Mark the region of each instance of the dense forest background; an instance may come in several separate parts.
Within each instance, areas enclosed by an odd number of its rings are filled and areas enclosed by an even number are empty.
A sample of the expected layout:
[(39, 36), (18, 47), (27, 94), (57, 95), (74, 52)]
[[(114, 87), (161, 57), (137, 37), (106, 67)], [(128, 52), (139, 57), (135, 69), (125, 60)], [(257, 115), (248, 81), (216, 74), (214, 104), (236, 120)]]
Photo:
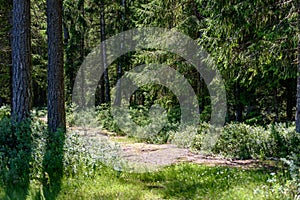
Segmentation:
[[(0, 0), (0, 192), (0, 198), (7, 199), (138, 199), (223, 199), (248, 199), (250, 194), (252, 199), (299, 199), (300, 195), (300, 48), (300, 1), (291, 0), (124, 0)], [(96, 83), (94, 110), (79, 110), (80, 106), (87, 104), (83, 91), (80, 96), (82, 105), (76, 105), (73, 100), (76, 83), (78, 74), (82, 80), (94, 73), (79, 69), (88, 57), (100, 47), (103, 67), (108, 66), (109, 52), (104, 41), (121, 32), (144, 27), (157, 27), (176, 31), (186, 35), (201, 47), (209, 55), (201, 61), (220, 73), (225, 84), (227, 112), (224, 126), (220, 127), (210, 123), (215, 100), (210, 93), (210, 83), (182, 56), (161, 49), (143, 48), (129, 52), (117, 58), (104, 72)], [(123, 84), (117, 81), (126, 76), (139, 79), (142, 75), (126, 73), (143, 65), (150, 65), (151, 63), (166, 64), (184, 77), (194, 90), (199, 105), (196, 126), (188, 122), (182, 123), (181, 116), (185, 111), (180, 104), (180, 100), (171, 89), (159, 84), (145, 84), (129, 96), (128, 111), (123, 119), (135, 121), (133, 129), (124, 129), (112, 116), (112, 105), (120, 105), (127, 91), (118, 90)], [(136, 144), (150, 147), (144, 151), (152, 153), (165, 145), (167, 151), (176, 149), (177, 153), (187, 152), (186, 159), (193, 157), (194, 164), (176, 161), (159, 171), (148, 173), (141, 173), (134, 168), (141, 166), (137, 162), (130, 166), (130, 161), (119, 155)], [(172, 86), (184, 95), (181, 79), (177, 79)], [(225, 162), (226, 166), (205, 166), (213, 160)], [(165, 111), (166, 116), (153, 109), (152, 105), (160, 105)], [(156, 159), (163, 160), (169, 155), (164, 153)], [(198, 164), (197, 158), (205, 162), (203, 167)], [(194, 50), (194, 55), (201, 54), (200, 48)], [(125, 43), (122, 39), (118, 47), (122, 49)], [(232, 168), (240, 161), (240, 168)]]
[[(236, 121), (254, 124), (266, 124), (272, 122), (279, 122), (294, 121), (296, 110), (297, 54), (297, 1), (225, 1), (189, 0), (179, 1), (144, 1), (134, 0), (128, 1), (64, 0), (63, 5), (63, 41), (66, 102), (70, 105), (72, 97), (72, 89), (78, 70), (84, 59), (103, 39), (132, 28), (147, 26), (151, 26), (175, 29), (187, 35), (197, 41), (211, 56), (210, 62), (215, 62), (225, 81), (228, 107), (227, 121)], [(97, 105), (110, 102), (110, 91), (122, 74), (140, 64), (155, 62), (166, 63), (184, 75), (193, 87), (198, 97), (201, 113), (203, 120), (209, 120), (210, 110), (210, 97), (203, 79), (178, 56), (165, 52), (147, 50), (128, 54), (120, 58), (112, 65), (99, 82), (99, 89), (96, 96)], [(32, 75), (33, 98), (32, 107), (45, 107), (47, 103), (47, 37), (46, 2), (41, 0), (31, 1), (30, 11), (31, 15)], [(0, 105), (10, 105), (12, 98), (12, 57), (11, 53), (12, 29), (12, 1), (2, 1), (1, 6), (1, 48)], [(176, 108), (176, 97), (164, 87), (155, 85), (142, 87), (131, 100), (136, 104), (146, 105), (157, 101), (172, 108)]]

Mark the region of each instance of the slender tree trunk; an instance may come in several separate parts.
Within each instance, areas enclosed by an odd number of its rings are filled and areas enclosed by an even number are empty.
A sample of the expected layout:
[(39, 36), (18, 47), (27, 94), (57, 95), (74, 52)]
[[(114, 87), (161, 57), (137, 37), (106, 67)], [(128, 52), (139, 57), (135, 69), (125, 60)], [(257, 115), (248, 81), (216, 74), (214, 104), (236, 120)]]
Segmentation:
[[(298, 75), (297, 80), (297, 90), (296, 111), (296, 130), (299, 134), (300, 132), (300, 75)], [(298, 68), (298, 73), (300, 73), (300, 32), (299, 34), (300, 28), (300, 0), (298, 0), (297, 3), (297, 14), (298, 20), (297, 18), (298, 26), (298, 41), (297, 58), (298, 64), (297, 62)]]
[[(70, 82), (66, 83), (66, 99), (67, 101), (71, 101), (72, 89), (73, 89), (72, 84), (72, 78), (73, 78), (70, 72), (69, 71), (70, 65), (72, 65), (72, 62), (71, 57), (68, 53), (67, 51), (68, 45), (70, 38), (69, 30), (66, 23), (63, 20), (63, 41), (66, 54), (65, 59), (65, 73), (69, 75), (68, 78), (69, 78), (68, 81)], [(64, 8), (63, 9), (64, 11)]]
[(29, 113), (31, 108), (31, 99), (32, 95), (31, 88), (31, 46), (30, 13), (30, 0), (13, 0), (13, 29), (12, 52), (12, 110), (12, 120), (19, 122), (29, 117)]
[[(104, 73), (105, 91), (105, 101), (106, 103), (110, 103), (111, 99), (110, 98), (110, 88), (108, 72), (107, 65), (107, 60), (106, 47), (105, 43), (102, 43), (101, 47), (102, 55), (103, 66), (105, 70)], [(101, 33), (101, 42), (102, 42), (106, 40), (105, 25), (105, 17), (104, 4), (102, 1), (100, 4), (100, 15)]]
[(273, 106), (275, 114), (275, 122), (278, 122), (279, 119), (278, 106), (277, 88), (274, 88), (273, 91)]
[[(116, 87), (116, 96), (114, 104), (116, 105), (120, 105), (121, 103), (121, 94), (122, 96), (121, 89), (121, 83), (122, 69), (122, 65), (124, 65), (125, 61), (124, 56), (120, 59), (119, 59), (117, 67), (117, 79), (118, 81)], [(122, 6), (124, 11), (121, 14), (121, 23), (120, 21), (122, 36), (122, 40), (120, 44), (120, 49), (123, 49), (124, 43), (124, 36), (123, 31), (127, 30), (126, 29), (126, 23), (125, 19), (126, 15), (126, 0), (121, 0), (121, 6)]]
[(105, 103), (105, 82), (104, 77), (103, 75), (100, 79), (100, 100), (101, 104)]
[(205, 95), (204, 90), (205, 84), (204, 86), (204, 81), (200, 74), (198, 76), (198, 94), (200, 97), (200, 102), (201, 100), (199, 107), (199, 111), (200, 115), (204, 110), (205, 104)]
[[(122, 93), (121, 88), (121, 83), (122, 69), (123, 59), (121, 60), (119, 60), (117, 66), (117, 82), (118, 80), (116, 87), (116, 95), (114, 104), (118, 106), (119, 105), (121, 104), (121, 95), (122, 95), (121, 91)], [(122, 44), (121, 45), (122, 47)]]
[[(83, 24), (79, 24), (81, 25), (80, 46), (80, 59), (81, 63), (83, 63), (85, 55), (85, 40), (84, 35), (85, 37), (85, 25)], [(86, 105), (86, 101), (85, 96), (86, 95), (84, 89), (86, 88), (85, 85), (85, 73), (83, 69), (80, 69), (81, 77), (81, 101), (83, 105), (81, 106), (85, 106)], [(80, 6), (80, 8), (82, 17), (83, 19), (85, 15), (84, 6), (84, 0), (82, 0)]]
[(58, 128), (66, 129), (65, 112), (65, 106), (64, 83), (63, 58), (63, 48), (62, 25), (62, 0), (47, 0), (47, 24), (48, 46), (48, 127), (50, 132), (56, 132)]
[(243, 107), (241, 103), (241, 99), (239, 98), (241, 98), (240, 91), (241, 91), (240, 84), (238, 83), (236, 83), (235, 96), (236, 112), (236, 120), (237, 122), (241, 122), (242, 120), (242, 113)]

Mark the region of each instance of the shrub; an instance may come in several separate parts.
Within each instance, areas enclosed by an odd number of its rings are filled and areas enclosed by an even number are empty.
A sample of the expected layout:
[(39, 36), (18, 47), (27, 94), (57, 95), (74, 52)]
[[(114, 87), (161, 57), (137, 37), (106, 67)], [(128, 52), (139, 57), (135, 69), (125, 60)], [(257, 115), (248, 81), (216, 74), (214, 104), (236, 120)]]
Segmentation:
[(297, 153), (293, 153), (286, 158), (282, 158), (281, 160), (286, 164), (288, 165), (289, 173), (291, 177), (291, 181), (288, 182), (285, 186), (286, 189), (294, 196), (296, 200), (300, 199), (300, 154), (299, 152)]
[(0, 121), (0, 175), (1, 181), (4, 185), (21, 183), (30, 180), (41, 183), (43, 181), (45, 173), (45, 166), (59, 163), (61, 159), (63, 170), (63, 174), (68, 177), (70, 176), (75, 177), (80, 174), (86, 176), (92, 176), (95, 170), (104, 166), (105, 165), (109, 165), (119, 170), (126, 165), (120, 158), (119, 153), (121, 152), (120, 147), (113, 143), (106, 140), (91, 139), (87, 137), (81, 137), (78, 132), (68, 132), (65, 134), (61, 132), (54, 133), (57, 135), (56, 140), (63, 142), (62, 145), (57, 145), (57, 142), (52, 144), (57, 147), (63, 146), (63, 149), (58, 152), (52, 150), (52, 153), (48, 151), (49, 145), (47, 126), (43, 121), (39, 120), (30, 121), (30, 120), (24, 122), (15, 127), (12, 126), (10, 118), (5, 118)]
[(0, 120), (1, 120), (10, 116), (10, 114), (11, 110), (9, 106), (1, 106), (0, 109)]
[(13, 126), (10, 118), (3, 118), (0, 122), (0, 150), (1, 162), (0, 171), (2, 180), (4, 184), (8, 186), (17, 185), (21, 187), (26, 187), (29, 183), (29, 173), (30, 168), (32, 147), (31, 132), (31, 127), (30, 129), (31, 122), (30, 120), (26, 120), (21, 123), (17, 123)]
[(71, 127), (75, 125), (75, 113), (76, 113), (75, 111), (77, 107), (76, 105), (72, 103), (72, 104), (67, 105), (66, 108), (66, 121), (67, 125)]
[[(151, 115), (155, 117), (155, 121), (151, 121), (151, 119), (149, 116), (149, 109), (144, 106), (137, 106), (129, 108), (129, 113), (125, 116), (116, 123), (111, 113), (111, 109), (106, 105), (102, 105), (97, 108), (97, 117), (100, 124), (102, 128), (114, 132), (119, 135), (128, 135), (126, 136), (137, 138), (138, 140), (150, 143), (163, 143), (167, 142), (171, 130), (175, 130), (178, 124), (175, 120), (171, 120), (169, 115), (167, 114), (168, 120), (163, 123), (163, 127), (160, 126), (161, 122), (164, 121), (164, 115), (155, 114), (156, 110), (154, 108)], [(134, 127), (127, 123), (129, 120), (135, 123)], [(178, 112), (178, 110), (172, 110), (170, 115), (174, 116), (174, 112)], [(144, 131), (146, 126), (148, 126), (149, 130), (148, 132)], [(119, 127), (118, 124), (122, 124), (122, 131)], [(157, 133), (157, 129), (161, 130)]]
[[(135, 108), (130, 108), (130, 116), (129, 116), (135, 124), (133, 127), (128, 127), (128, 131), (125, 130), (128, 136), (133, 137), (145, 142), (150, 143), (166, 143), (169, 137), (169, 132), (174, 126), (174, 124), (173, 124), (168, 121), (168, 117), (166, 113), (161, 114), (160, 111), (161, 112), (160, 108), (154, 107), (153, 106), (150, 110), (143, 106), (139, 106)], [(125, 126), (123, 128), (127, 126), (125, 124)]]
[[(243, 159), (256, 158), (277, 158), (286, 157), (292, 153), (300, 151), (300, 134), (296, 133), (293, 127), (286, 128), (283, 124), (276, 124), (270, 125), (265, 128), (261, 126), (252, 126), (242, 123), (231, 123), (226, 125), (221, 129), (219, 137), (216, 144), (212, 150), (215, 154), (221, 154), (225, 156)], [(195, 136), (192, 148), (199, 150), (202, 148), (202, 140), (208, 129), (208, 128), (198, 131), (199, 134)]]
[(124, 134), (118, 126), (116, 122), (114, 120), (112, 114), (111, 116), (111, 111), (109, 105), (103, 104), (102, 105), (97, 107), (97, 119), (100, 123), (101, 128), (111, 131), (119, 135), (124, 135)]
[(221, 132), (220, 136), (214, 148), (213, 147), (213, 152), (216, 153), (223, 154), (227, 156), (240, 158), (245, 159), (251, 158), (255, 158), (259, 157), (264, 150), (264, 145), (266, 141), (266, 137), (267, 137), (266, 133), (262, 127), (255, 127), (244, 124), (236, 124), (232, 123), (225, 126)]
[(180, 130), (172, 131), (171, 130), (169, 141), (170, 142), (179, 146), (180, 147), (188, 148), (192, 147), (193, 144), (195, 148), (196, 143), (195, 145), (194, 141), (197, 140), (192, 138), (198, 137), (197, 138), (198, 142), (202, 143), (202, 136), (204, 135), (197, 134), (197, 128), (196, 128), (193, 126), (187, 126)]
[(113, 168), (120, 171), (127, 164), (123, 162), (120, 156), (121, 148), (115, 143), (111, 142), (104, 138), (95, 138), (81, 137), (78, 132), (69, 132), (66, 136), (64, 147), (64, 165), (65, 175), (75, 177), (79, 175), (89, 176), (93, 176), (95, 170), (101, 168), (105, 165)]

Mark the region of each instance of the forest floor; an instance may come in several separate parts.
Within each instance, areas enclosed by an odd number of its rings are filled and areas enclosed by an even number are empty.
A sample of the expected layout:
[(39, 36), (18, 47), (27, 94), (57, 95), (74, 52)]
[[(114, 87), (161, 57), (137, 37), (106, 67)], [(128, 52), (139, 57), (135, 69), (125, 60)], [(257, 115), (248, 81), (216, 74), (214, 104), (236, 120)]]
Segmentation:
[(137, 142), (133, 139), (129, 138), (125, 136), (115, 136), (115, 134), (107, 131), (92, 129), (85, 129), (77, 127), (73, 127), (69, 129), (78, 131), (80, 135), (84, 137), (93, 138), (105, 138), (109, 141), (117, 143), (121, 147), (122, 151), (121, 154), (124, 159), (130, 162), (137, 163), (144, 165), (149, 165), (161, 167), (177, 163), (183, 162), (187, 162), (209, 166), (218, 166), (237, 167), (245, 169), (255, 168), (270, 167), (274, 166), (274, 162), (269, 162), (252, 159), (242, 160), (225, 158), (220, 156), (214, 155), (209, 155), (196, 152), (190, 150), (186, 148), (180, 148), (173, 144), (152, 144)]

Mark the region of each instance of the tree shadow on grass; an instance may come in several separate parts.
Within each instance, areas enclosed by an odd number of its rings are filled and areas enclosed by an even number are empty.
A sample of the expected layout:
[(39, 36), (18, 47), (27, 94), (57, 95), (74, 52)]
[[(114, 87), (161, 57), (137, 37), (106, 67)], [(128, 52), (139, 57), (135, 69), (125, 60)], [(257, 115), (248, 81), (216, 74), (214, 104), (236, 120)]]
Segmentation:
[(51, 200), (56, 199), (61, 189), (62, 180), (63, 174), (63, 163), (64, 153), (63, 149), (65, 140), (65, 131), (63, 130), (58, 130), (57, 132), (53, 133), (49, 133), (47, 140), (46, 152), (44, 157), (43, 164), (44, 175), (43, 182), (43, 193), (46, 200)]
[(237, 186), (243, 186), (245, 187), (251, 183), (259, 184), (266, 182), (266, 178), (265, 171), (260, 169), (254, 170), (243, 170), (238, 168), (220, 167), (196, 167), (193, 165), (182, 165), (176, 170), (172, 169), (166, 173), (166, 177), (164, 186), (163, 195), (168, 198), (191, 199), (205, 199), (213, 196), (217, 199), (222, 196), (223, 193)]
[(131, 174), (126, 182), (134, 184), (141, 183), (148, 189), (157, 191), (158, 193), (162, 195), (163, 199), (220, 199), (225, 197), (228, 191), (237, 190), (236, 187), (241, 187), (246, 188), (250, 185), (258, 185), (266, 183), (268, 176), (266, 173), (268, 169), (252, 169), (246, 170), (239, 168), (234, 168), (219, 166), (212, 167), (206, 166), (201, 166), (197, 164), (186, 163), (176, 164), (165, 167), (162, 171), (140, 174)]

